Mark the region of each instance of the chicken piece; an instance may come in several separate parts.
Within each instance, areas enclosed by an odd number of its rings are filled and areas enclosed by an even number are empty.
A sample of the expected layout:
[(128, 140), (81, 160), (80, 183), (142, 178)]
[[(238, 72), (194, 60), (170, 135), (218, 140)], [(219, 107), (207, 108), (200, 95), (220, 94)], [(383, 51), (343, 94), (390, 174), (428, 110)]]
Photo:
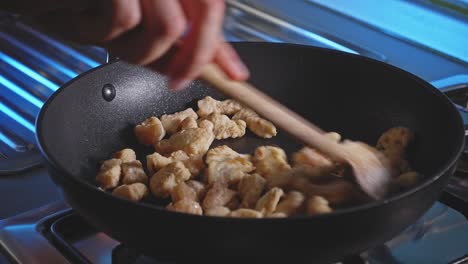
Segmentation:
[(182, 182), (187, 181), (190, 177), (190, 171), (186, 168), (182, 162), (178, 161), (170, 164), (166, 166), (157, 172), (151, 177), (150, 182), (150, 189), (153, 194), (157, 197), (164, 198), (168, 197), (176, 186)]
[(180, 131), (173, 135), (168, 139), (163, 140), (159, 142), (155, 145), (156, 150), (161, 154), (166, 155), (179, 150), (182, 150), (190, 156), (193, 155), (204, 155), (208, 150), (214, 139), (214, 135), (212, 131), (208, 129), (204, 128), (193, 128)]
[(277, 212), (270, 214), (264, 217), (271, 218), (286, 218), (288, 215), (284, 213), (280, 212)]
[(206, 171), (207, 179), (208, 184), (211, 185), (217, 182), (219, 182), (230, 185), (238, 183), (246, 174), (254, 170), (255, 168), (251, 162), (247, 159), (243, 157), (237, 157), (237, 158), (222, 160), (224, 161), (218, 161), (210, 162)]
[(227, 145), (223, 145), (209, 150), (206, 155), (205, 162), (208, 164), (213, 162), (217, 162), (226, 160), (233, 159), (240, 157), (246, 159), (246, 160), (250, 160), (251, 156), (247, 154), (241, 154), (235, 151), (228, 146)]
[(139, 143), (143, 144), (148, 146), (153, 145), (163, 139), (166, 133), (166, 132), (160, 120), (156, 117), (150, 117), (134, 128), (134, 133)]
[(245, 218), (262, 218), (263, 216), (262, 212), (257, 211), (252, 209), (241, 208), (231, 212), (228, 216), (232, 217)]
[(223, 184), (218, 183), (214, 184), (212, 188), (208, 190), (202, 204), (204, 210), (215, 207), (224, 206), (228, 204), (236, 195), (236, 191), (226, 188), (228, 187)]
[(136, 160), (136, 154), (133, 149), (125, 148), (120, 151), (116, 152), (113, 157), (113, 158), (122, 160), (122, 162), (130, 162)]
[(146, 174), (143, 169), (142, 163), (138, 160), (133, 160), (135, 161), (125, 162), (121, 164), (122, 174), (122, 183), (126, 184), (130, 184), (138, 182), (145, 184), (147, 183), (148, 179), (147, 175)]
[(170, 203), (166, 208), (169, 210), (179, 212), (185, 213), (198, 215), (202, 215), (203, 211), (199, 203), (195, 201), (186, 199), (184, 199), (178, 201), (174, 203)]
[[(352, 202), (357, 195), (357, 189), (352, 183), (342, 179), (337, 179), (325, 184), (314, 184), (310, 183), (306, 184), (300, 183), (303, 187), (301, 191), (303, 191), (309, 196), (321, 196), (325, 198), (331, 205), (341, 205), (346, 204)], [(293, 187), (299, 187), (298, 185)]]
[(177, 202), (184, 199), (196, 201), (199, 202), (196, 191), (184, 182), (180, 182), (171, 192), (171, 196), (172, 202)]
[(218, 181), (223, 182), (227, 184), (232, 184), (236, 183), (245, 176), (245, 174), (250, 172), (255, 169), (250, 159), (250, 155), (240, 154), (225, 145), (210, 149), (206, 156), (205, 160), (208, 165), (206, 172), (207, 181), (210, 185)]
[(229, 138), (236, 138), (244, 136), (246, 131), (246, 125), (245, 121), (241, 120), (231, 120), (228, 116), (214, 113), (206, 117), (206, 120), (209, 120), (214, 125), (213, 130), (214, 135), (215, 133), (215, 138), (219, 140)]
[(385, 132), (381, 135), (377, 142), (377, 149), (383, 152), (388, 159), (390, 160), (392, 167), (400, 170), (400, 173), (406, 167), (408, 167), (408, 163), (404, 159), (405, 152), (410, 143), (414, 140), (414, 133), (410, 129), (403, 127), (393, 127)]
[(214, 127), (214, 125), (211, 121), (204, 119), (199, 119), (201, 120), (197, 121), (199, 129), (200, 128), (205, 128), (209, 130), (213, 131)]
[(336, 166), (324, 167), (318, 167), (320, 166), (315, 167), (308, 165), (295, 165), (289, 172), (293, 178), (297, 178), (302, 177), (307, 179), (313, 182), (319, 183), (325, 181), (327, 181), (333, 179), (337, 177), (334, 173), (338, 173), (340, 167)]
[(234, 210), (239, 209), (240, 201), (240, 200), (237, 194), (235, 194), (237, 195), (233, 197), (225, 206), (226, 207), (230, 209), (230, 210)]
[(186, 110), (174, 113), (175, 114), (166, 114), (162, 116), (161, 117), (161, 122), (165, 130), (168, 134), (173, 134), (177, 132), (178, 131), (181, 124), (186, 118), (190, 117), (194, 119), (198, 119), (198, 116), (191, 107)]
[(195, 118), (191, 117), (187, 117), (181, 122), (179, 126), (179, 130), (182, 130), (192, 128), (198, 128), (197, 120)]
[(287, 194), (283, 200), (279, 202), (276, 208), (275, 213), (283, 213), (287, 215), (293, 215), (299, 212), (305, 200), (305, 195), (300, 192), (296, 191), (292, 191)]
[(190, 180), (186, 182), (187, 185), (192, 188), (195, 192), (197, 197), (197, 201), (203, 201), (204, 198), (206, 194), (206, 186), (201, 182), (194, 180)]
[(277, 130), (273, 123), (267, 120), (262, 118), (256, 113), (252, 110), (247, 108), (243, 108), (235, 114), (232, 119), (236, 120), (240, 119), (245, 121), (248, 128), (256, 135), (263, 138), (271, 138), (277, 135)]
[(209, 208), (204, 211), (204, 215), (211, 216), (216, 216), (220, 217), (227, 216), (229, 215), (231, 211), (229, 208), (222, 206), (217, 206), (219, 207), (215, 207)]
[(239, 194), (242, 199), (240, 206), (242, 208), (253, 208), (259, 199), (266, 185), (266, 180), (260, 175), (255, 173), (251, 175), (247, 175), (240, 180), (238, 187)]
[(275, 211), (280, 199), (283, 195), (284, 193), (282, 189), (275, 187), (271, 189), (266, 193), (258, 200), (256, 205), (255, 210), (259, 211), (266, 215), (268, 215), (274, 212)]
[(400, 175), (394, 179), (394, 183), (401, 188), (406, 189), (410, 188), (414, 186), (419, 182), (420, 178), (420, 174), (414, 171), (409, 171), (411, 172), (407, 172)]
[(290, 189), (291, 183), (295, 178), (295, 169), (293, 168), (294, 169), (275, 174), (269, 176), (266, 180), (266, 185), (267, 189), (270, 189), (274, 187), (277, 187), (285, 189)]
[(147, 186), (145, 184), (138, 182), (130, 184), (129, 185), (125, 184), (118, 187), (113, 190), (112, 195), (113, 195), (126, 199), (133, 201), (139, 201), (148, 195), (149, 193)]
[(386, 153), (386, 152), (390, 152), (403, 153), (409, 145), (414, 139), (414, 133), (409, 129), (405, 127), (393, 127), (388, 130), (382, 134), (378, 140), (377, 144), (377, 148), (382, 151)]
[(121, 167), (122, 161), (119, 159), (111, 159), (103, 162), (98, 173), (96, 177), (96, 180), (100, 187), (104, 189), (110, 189), (118, 186), (120, 180), (121, 174)]
[(239, 103), (231, 99), (228, 99), (223, 101), (219, 101), (209, 96), (206, 96), (206, 97), (198, 101), (198, 115), (201, 117), (205, 117), (213, 113), (229, 115), (231, 115), (235, 113), (241, 109), (242, 107)]
[(256, 170), (254, 171), (263, 176), (269, 182), (271, 178), (290, 170), (291, 168), (288, 163), (286, 155), (283, 149), (277, 147), (269, 146), (263, 146), (256, 148), (253, 159)]
[(329, 213), (333, 211), (328, 202), (324, 197), (318, 196), (312, 196), (307, 200), (306, 205), (306, 210), (307, 214), (312, 215), (322, 214)]
[(147, 168), (149, 175), (153, 175), (154, 173), (158, 171), (162, 168), (168, 165), (174, 161), (172, 157), (166, 157), (156, 152), (153, 152), (155, 153), (146, 156), (147, 166)]
[(156, 152), (152, 154), (147, 156), (147, 168), (150, 174), (151, 175), (162, 168), (173, 162), (179, 161), (183, 162), (185, 166), (189, 169), (192, 177), (199, 175), (200, 171), (204, 168), (205, 164), (204, 163), (201, 155), (195, 155), (191, 157), (181, 150), (173, 152), (169, 157), (163, 156)]
[(313, 167), (323, 167), (325, 168), (334, 166), (333, 161), (324, 155), (317, 151), (317, 150), (306, 147), (305, 147), (300, 150), (296, 152), (292, 155), (293, 164), (296, 165), (307, 165)]

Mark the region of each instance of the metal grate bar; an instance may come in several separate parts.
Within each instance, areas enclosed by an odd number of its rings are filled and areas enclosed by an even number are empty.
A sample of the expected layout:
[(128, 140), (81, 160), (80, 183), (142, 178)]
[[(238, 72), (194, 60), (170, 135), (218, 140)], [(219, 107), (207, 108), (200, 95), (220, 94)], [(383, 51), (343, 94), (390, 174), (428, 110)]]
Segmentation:
[(63, 83), (77, 76), (79, 73), (65, 66), (59, 62), (54, 59), (43, 54), (30, 47), (26, 44), (19, 41), (10, 35), (4, 32), (0, 32), (0, 41), (3, 41), (2, 49), (7, 53), (12, 54), (20, 60), (28, 64), (28, 66), (36, 70), (45, 72), (45, 76), (49, 77), (50, 76), (59, 83)]

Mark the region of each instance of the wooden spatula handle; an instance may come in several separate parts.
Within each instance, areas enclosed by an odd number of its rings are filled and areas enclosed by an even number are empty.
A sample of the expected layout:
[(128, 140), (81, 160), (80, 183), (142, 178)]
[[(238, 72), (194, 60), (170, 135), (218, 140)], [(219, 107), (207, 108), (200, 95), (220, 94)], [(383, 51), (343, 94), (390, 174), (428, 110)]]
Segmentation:
[(240, 82), (231, 80), (215, 65), (212, 64), (205, 67), (200, 78), (210, 84), (215, 88), (231, 98), (236, 100), (257, 112), (261, 116), (269, 120), (284, 131), (294, 137), (298, 139), (307, 146), (315, 148), (330, 156), (335, 159), (341, 160), (343, 150), (340, 145), (323, 135), (323, 131), (313, 124), (296, 113), (292, 111), (275, 100), (246, 82)]

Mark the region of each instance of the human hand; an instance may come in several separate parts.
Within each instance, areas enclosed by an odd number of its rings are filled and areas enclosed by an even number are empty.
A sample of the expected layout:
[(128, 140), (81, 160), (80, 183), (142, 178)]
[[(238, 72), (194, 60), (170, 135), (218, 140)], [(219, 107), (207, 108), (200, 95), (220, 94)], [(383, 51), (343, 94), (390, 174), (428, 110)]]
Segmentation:
[[(199, 75), (206, 64), (213, 62), (223, 69), (228, 76), (235, 80), (244, 80), (248, 78), (249, 72), (233, 48), (222, 37), (222, 27), (225, 5), (223, 0), (133, 0), (67, 1), (46, 0), (57, 5), (47, 5), (53, 7), (38, 15), (37, 19), (47, 29), (51, 30), (68, 39), (84, 43), (101, 45), (108, 49), (110, 53), (130, 62), (155, 68), (169, 76), (171, 89), (179, 89), (185, 87), (188, 83)], [(164, 55), (164, 63), (160, 62)]]

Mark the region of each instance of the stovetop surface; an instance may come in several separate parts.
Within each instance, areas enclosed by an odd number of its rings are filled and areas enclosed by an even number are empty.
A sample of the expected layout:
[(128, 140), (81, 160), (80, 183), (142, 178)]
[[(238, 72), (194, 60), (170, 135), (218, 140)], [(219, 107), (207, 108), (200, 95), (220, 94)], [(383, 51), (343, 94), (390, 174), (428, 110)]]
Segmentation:
[[(63, 202), (57, 202), (19, 215), (5, 220), (0, 221), (0, 244), (5, 254), (12, 263), (132, 263), (136, 264), (145, 263), (175, 263), (167, 260), (159, 260), (139, 254), (137, 250), (129, 248), (92, 227)], [(357, 256), (352, 256), (339, 263), (345, 264), (366, 263), (370, 264), (385, 263), (389, 264), (406, 263), (468, 263), (468, 240), (466, 236), (468, 232), (468, 222), (466, 216), (437, 201), (432, 208), (414, 224), (399, 235), (384, 244), (371, 249)]]

